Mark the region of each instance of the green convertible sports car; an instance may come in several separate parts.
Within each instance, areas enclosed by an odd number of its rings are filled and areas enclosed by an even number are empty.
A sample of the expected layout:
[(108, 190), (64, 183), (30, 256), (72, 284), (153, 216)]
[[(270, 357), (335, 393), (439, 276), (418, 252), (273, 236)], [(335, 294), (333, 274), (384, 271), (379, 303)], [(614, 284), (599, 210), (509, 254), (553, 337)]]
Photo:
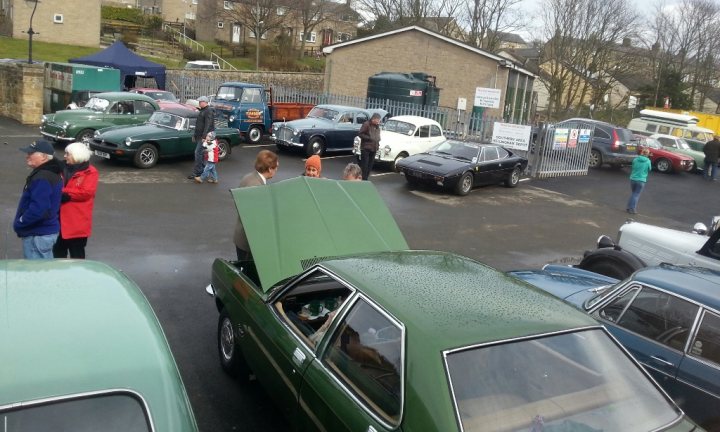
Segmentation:
[(231, 190), (255, 261), (214, 260), (211, 284), (206, 289), (213, 297), (219, 313), (217, 338), (220, 363), (226, 372), (245, 380), (251, 370), (289, 420), (293, 430), (344, 432), (423, 431), (694, 431), (698, 430), (631, 356), (592, 318), (537, 289), (471, 259), (449, 253), (407, 250), (408, 245), (372, 183), (298, 177), (271, 185)]
[[(131, 160), (139, 168), (151, 168), (157, 163), (159, 158), (166, 157), (188, 156), (194, 154), (196, 144), (193, 138), (198, 112), (184, 109), (167, 108), (153, 113), (145, 124), (134, 126), (122, 126), (107, 128), (97, 131), (89, 144), (95, 155), (105, 159)], [(233, 128), (216, 128), (215, 132), (217, 143), (219, 147), (219, 159), (224, 160), (231, 152), (231, 147), (237, 145), (241, 142), (238, 130)]]

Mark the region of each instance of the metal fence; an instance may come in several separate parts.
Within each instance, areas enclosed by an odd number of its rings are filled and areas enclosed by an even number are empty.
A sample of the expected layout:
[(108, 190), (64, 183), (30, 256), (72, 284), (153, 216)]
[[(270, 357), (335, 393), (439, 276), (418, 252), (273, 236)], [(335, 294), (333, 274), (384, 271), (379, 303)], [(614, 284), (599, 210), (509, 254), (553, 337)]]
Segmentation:
[(547, 125), (541, 128), (528, 153), (529, 165), (529, 173), (531, 177), (542, 178), (587, 175), (588, 171), (594, 125), (581, 122), (570, 122), (559, 127), (555, 125)]

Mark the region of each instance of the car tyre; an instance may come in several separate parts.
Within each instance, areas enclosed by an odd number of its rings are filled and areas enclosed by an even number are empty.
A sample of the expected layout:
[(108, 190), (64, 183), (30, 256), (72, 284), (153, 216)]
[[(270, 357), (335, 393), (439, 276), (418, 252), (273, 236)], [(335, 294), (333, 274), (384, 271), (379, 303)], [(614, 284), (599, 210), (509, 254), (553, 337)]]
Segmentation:
[(242, 356), (241, 349), (238, 343), (235, 332), (235, 327), (226, 309), (224, 307), (219, 314), (217, 339), (220, 364), (223, 370), (229, 375), (235, 378), (249, 377), (250, 372), (245, 360)]
[(660, 158), (656, 163), (656, 167), (659, 173), (668, 173), (672, 172), (673, 168), (672, 164), (669, 160), (665, 158)]
[(85, 143), (85, 144), (89, 146), (89, 144), (93, 139), (95, 131), (92, 129), (83, 129), (78, 133), (76, 137), (76, 141)]
[(589, 158), (589, 168), (595, 169), (600, 167), (602, 164), (602, 156), (601, 154), (598, 150), (592, 149)]
[(455, 187), (455, 192), (457, 195), (464, 196), (468, 194), (472, 188), (473, 184), (473, 174), (470, 172), (465, 172), (460, 178), (458, 182)]
[(645, 264), (639, 259), (633, 255), (613, 248), (600, 248), (587, 254), (577, 266), (578, 268), (622, 280), (632, 275), (635, 271), (645, 267)]
[(305, 147), (306, 156), (322, 155), (324, 151), (324, 143), (322, 139), (317, 137), (311, 139)]
[(521, 172), (520, 167), (515, 167), (511, 173), (510, 173), (505, 181), (505, 186), (509, 188), (514, 188), (515, 186), (516, 188), (519, 183)]
[(145, 143), (140, 146), (135, 154), (134, 159), (134, 163), (136, 167), (143, 169), (147, 169), (155, 166), (158, 160), (159, 156), (158, 150), (155, 146), (151, 144)]
[(398, 173), (401, 171), (400, 170), (397, 165), (398, 162), (407, 157), (408, 157), (408, 154), (404, 152), (402, 152), (396, 157), (392, 164), (392, 168), (394, 172)]
[(247, 141), (252, 144), (259, 144), (262, 139), (263, 133), (261, 128), (257, 126), (251, 126), (248, 130), (248, 131), (246, 135)]
[(218, 157), (220, 161), (222, 161), (226, 159), (231, 153), (231, 147), (228, 141), (223, 139), (218, 139), (217, 142), (219, 152)]

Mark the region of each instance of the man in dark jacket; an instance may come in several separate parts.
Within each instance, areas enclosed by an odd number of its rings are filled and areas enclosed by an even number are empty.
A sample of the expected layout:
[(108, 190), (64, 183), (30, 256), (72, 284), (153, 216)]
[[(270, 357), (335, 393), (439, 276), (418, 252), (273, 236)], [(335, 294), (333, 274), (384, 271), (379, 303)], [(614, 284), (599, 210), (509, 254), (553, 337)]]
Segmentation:
[(195, 162), (192, 174), (188, 176), (188, 179), (193, 179), (200, 176), (204, 169), (204, 158), (203, 153), (204, 149), (202, 145), (207, 136), (208, 133), (215, 130), (214, 119), (214, 111), (208, 104), (209, 101), (207, 97), (202, 96), (198, 99), (199, 107), (199, 111), (195, 127), (193, 139), (196, 143), (196, 147), (194, 156)]
[(361, 150), (360, 165), (362, 173), (362, 179), (367, 180), (374, 164), (376, 154), (379, 148), (380, 136), (380, 129), (379, 125), (382, 117), (376, 112), (372, 117), (361, 126), (358, 135), (361, 140), (360, 148)]
[(26, 163), (32, 170), (26, 181), (18, 206), (13, 226), (16, 233), (23, 241), (23, 256), (27, 259), (48, 259), (53, 258), (52, 251), (60, 230), (59, 215), (63, 183), (61, 176), (62, 166), (54, 157), (54, 148), (50, 142), (43, 140), (39, 140), (19, 150), (27, 154)]
[(718, 161), (720, 158), (720, 135), (714, 135), (713, 139), (707, 142), (703, 148), (703, 151), (705, 155), (704, 166), (705, 171), (704, 176), (705, 179), (711, 181), (715, 181), (716, 175), (718, 168)]

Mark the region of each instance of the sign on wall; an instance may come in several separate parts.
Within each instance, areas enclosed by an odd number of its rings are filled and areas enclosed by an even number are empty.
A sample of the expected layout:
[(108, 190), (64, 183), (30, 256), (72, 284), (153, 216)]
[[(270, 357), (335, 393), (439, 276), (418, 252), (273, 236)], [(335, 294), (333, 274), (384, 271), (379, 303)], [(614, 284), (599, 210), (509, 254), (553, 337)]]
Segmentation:
[(528, 151), (529, 145), (531, 133), (531, 126), (495, 122), (493, 129), (492, 143), (511, 149)]
[(493, 88), (487, 88), (477, 87), (475, 92), (474, 101), (474, 106), (478, 107), (495, 108), (499, 108), (500, 104), (501, 96), (501, 90)]

